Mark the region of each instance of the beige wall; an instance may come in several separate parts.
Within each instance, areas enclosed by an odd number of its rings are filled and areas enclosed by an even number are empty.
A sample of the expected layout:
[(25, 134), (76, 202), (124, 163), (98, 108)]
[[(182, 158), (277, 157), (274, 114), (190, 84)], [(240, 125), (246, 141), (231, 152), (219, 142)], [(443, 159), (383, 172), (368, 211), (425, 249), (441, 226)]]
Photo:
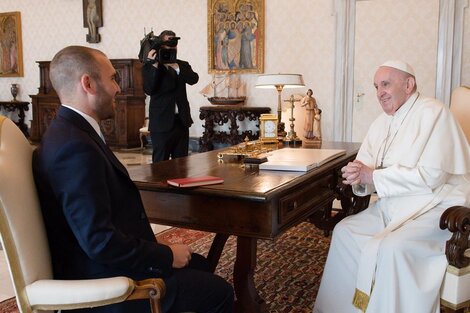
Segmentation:
[[(191, 136), (199, 136), (203, 133), (202, 123), (199, 119), (199, 107), (209, 103), (198, 91), (212, 78), (207, 72), (207, 0), (103, 0), (103, 14), (104, 26), (98, 30), (103, 40), (97, 44), (87, 44), (86, 39), (87, 29), (83, 27), (81, 0), (0, 0), (0, 12), (20, 11), (22, 20), (23, 53), (24, 63), (24, 78), (0, 78), (0, 100), (11, 99), (9, 88), (12, 83), (19, 83), (20, 89), (19, 99), (30, 101), (29, 95), (37, 93), (39, 82), (38, 60), (50, 60), (57, 51), (67, 45), (76, 44), (94, 47), (104, 51), (111, 58), (135, 58), (139, 49), (139, 40), (143, 37), (144, 27), (149, 31), (152, 27), (157, 33), (163, 29), (173, 29), (181, 38), (178, 52), (180, 58), (190, 61), (194, 70), (200, 74), (200, 82), (194, 86), (188, 87), (188, 95), (192, 108), (192, 113), (195, 123), (190, 131)], [(323, 113), (322, 121), (323, 135), (325, 139), (332, 138), (333, 111), (334, 57), (335, 16), (333, 14), (333, 0), (266, 0), (265, 49), (265, 73), (290, 72), (303, 74), (306, 88), (294, 90), (285, 90), (283, 94), (285, 99), (292, 93), (305, 93), (306, 89), (311, 88)], [(269, 106), (276, 111), (277, 97), (275, 90), (253, 89), (256, 74), (245, 74), (241, 76), (248, 86), (248, 105), (257, 106)], [(470, 63), (469, 14), (467, 9), (466, 20), (463, 82), (470, 84)], [(299, 108), (296, 112), (297, 124), (296, 131), (300, 134), (303, 123), (303, 110)], [(413, 12), (407, 10), (404, 14), (412, 18)], [(26, 118), (31, 119), (31, 110)]]
[(470, 86), (470, 7), (465, 8), (465, 17), (463, 45), (462, 62), (462, 68), (461, 85)]

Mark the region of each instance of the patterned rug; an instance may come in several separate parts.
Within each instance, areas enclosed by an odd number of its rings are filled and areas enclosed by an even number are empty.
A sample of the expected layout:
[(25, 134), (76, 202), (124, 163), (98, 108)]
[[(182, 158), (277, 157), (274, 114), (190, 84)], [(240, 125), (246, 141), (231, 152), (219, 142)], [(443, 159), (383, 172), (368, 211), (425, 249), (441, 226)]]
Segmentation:
[[(269, 312), (274, 313), (308, 313), (312, 312), (313, 303), (318, 289), (328, 249), (330, 238), (324, 237), (322, 232), (309, 223), (304, 222), (291, 229), (281, 236), (274, 240), (258, 240), (258, 260), (254, 277), (256, 286), (260, 295), (266, 302)], [(187, 243), (197, 252), (207, 256), (214, 234), (178, 228), (171, 228), (157, 236), (172, 243)], [(236, 238), (232, 235), (227, 242), (216, 270), (217, 274), (232, 283), (232, 274), (235, 257), (236, 245)], [(19, 313), (13, 298), (0, 303), (0, 313)]]
[[(266, 302), (269, 313), (281, 313), (293, 312), (297, 313), (312, 312), (314, 300), (316, 296), (327, 255), (330, 237), (324, 237), (322, 232), (309, 223), (304, 222), (286, 232), (275, 240), (258, 240), (258, 259), (254, 277), (256, 286), (260, 295)], [(173, 228), (157, 236), (173, 243), (185, 243), (190, 245), (196, 252), (207, 255), (214, 234), (197, 231)], [(236, 249), (236, 237), (232, 236), (227, 241), (215, 273), (232, 283), (232, 274)]]
[(18, 313), (19, 311), (16, 304), (15, 298), (11, 298), (0, 302), (0, 313)]

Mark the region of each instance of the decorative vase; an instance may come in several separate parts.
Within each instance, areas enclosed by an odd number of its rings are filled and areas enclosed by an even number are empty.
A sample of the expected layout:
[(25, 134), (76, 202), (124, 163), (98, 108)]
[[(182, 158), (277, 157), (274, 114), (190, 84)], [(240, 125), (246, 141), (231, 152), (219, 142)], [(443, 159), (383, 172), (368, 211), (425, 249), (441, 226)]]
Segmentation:
[(18, 84), (14, 83), (11, 86), (10, 90), (13, 97), (13, 101), (17, 101), (16, 98), (17, 94), (18, 96), (18, 91), (19, 89)]

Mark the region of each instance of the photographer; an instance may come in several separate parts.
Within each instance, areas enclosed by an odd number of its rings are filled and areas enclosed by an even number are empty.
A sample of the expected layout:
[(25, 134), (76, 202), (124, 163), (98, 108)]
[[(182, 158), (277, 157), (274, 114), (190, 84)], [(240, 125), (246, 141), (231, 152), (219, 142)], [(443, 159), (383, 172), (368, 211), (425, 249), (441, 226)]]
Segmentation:
[(143, 68), (143, 83), (145, 93), (151, 97), (149, 108), (149, 129), (153, 148), (152, 161), (156, 162), (188, 155), (189, 135), (189, 128), (193, 122), (191, 117), (189, 104), (186, 92), (186, 84), (192, 85), (198, 82), (199, 76), (192, 69), (188, 62), (176, 59), (177, 44), (179, 39), (173, 31), (165, 30), (157, 37), (152, 37), (152, 46), (146, 57)]

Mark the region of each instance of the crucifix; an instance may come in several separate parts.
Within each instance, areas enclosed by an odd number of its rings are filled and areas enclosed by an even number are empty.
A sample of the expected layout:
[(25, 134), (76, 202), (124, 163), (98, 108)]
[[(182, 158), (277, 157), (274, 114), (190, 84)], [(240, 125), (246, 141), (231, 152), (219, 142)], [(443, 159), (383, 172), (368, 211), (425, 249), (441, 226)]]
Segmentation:
[(87, 42), (92, 43), (100, 43), (100, 35), (98, 32), (98, 27), (103, 27), (102, 14), (102, 0), (83, 0), (83, 15), (84, 27), (88, 29), (88, 33), (86, 37)]
[(302, 140), (298, 137), (294, 129), (294, 123), (295, 119), (293, 114), (294, 110), (294, 104), (295, 102), (299, 102), (300, 100), (294, 98), (294, 95), (291, 95), (289, 99), (290, 100), (284, 100), (284, 102), (288, 102), (292, 105), (290, 105), (291, 109), (291, 117), (289, 118), (290, 124), (290, 130), (284, 140), (284, 141), (290, 145), (294, 145), (294, 146), (302, 144)]

